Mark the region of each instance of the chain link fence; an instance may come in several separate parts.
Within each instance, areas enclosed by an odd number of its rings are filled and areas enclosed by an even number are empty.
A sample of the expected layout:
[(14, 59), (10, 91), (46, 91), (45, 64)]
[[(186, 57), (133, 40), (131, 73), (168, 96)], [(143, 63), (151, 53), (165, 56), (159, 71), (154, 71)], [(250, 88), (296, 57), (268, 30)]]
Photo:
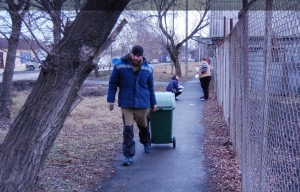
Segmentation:
[[(264, 0), (252, 2), (247, 11), (241, 12), (239, 20), (230, 34), (216, 49), (214, 66), (216, 79), (214, 86), (218, 96), (218, 100), (223, 108), (224, 116), (230, 128), (230, 136), (235, 147), (242, 172), (242, 187), (245, 192), (271, 191), (276, 192), (300, 192), (300, 11), (300, 3), (296, 1), (286, 0), (268, 4)], [(289, 6), (294, 9), (280, 10), (282, 5)]]

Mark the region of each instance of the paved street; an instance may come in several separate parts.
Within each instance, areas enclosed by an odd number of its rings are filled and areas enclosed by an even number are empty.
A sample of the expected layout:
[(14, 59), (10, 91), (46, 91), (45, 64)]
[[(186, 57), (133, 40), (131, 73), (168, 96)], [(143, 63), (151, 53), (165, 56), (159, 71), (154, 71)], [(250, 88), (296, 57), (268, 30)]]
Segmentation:
[[(14, 70), (13, 81), (24, 80), (36, 80), (38, 77), (40, 70), (29, 71), (23, 70), (16, 70), (15, 72)], [(3, 79), (2, 80), (3, 73), (3, 69), (0, 69), (0, 83), (1, 83)], [(103, 68), (99, 69), (99, 71), (108, 70), (108, 67)], [(107, 82), (103, 82), (101, 83), (105, 83)]]
[[(13, 81), (24, 80), (36, 80), (38, 77), (40, 71), (38, 70), (34, 71), (18, 71), (14, 73), (13, 77)], [(85, 80), (84, 84), (85, 83), (92, 84), (108, 84), (108, 81), (90, 80)], [(155, 82), (155, 85), (165, 85), (168, 83), (166, 82)], [(4, 72), (0, 71), (0, 83), (1, 83), (3, 79), (2, 78), (2, 73)], [(103, 69), (106, 70), (108, 69)]]
[[(39, 74), (39, 70), (37, 70), (32, 72), (26, 71), (16, 71), (13, 76), (13, 81), (24, 80), (36, 80)], [(3, 70), (1, 70), (0, 73), (0, 83), (2, 82), (3, 78)]]

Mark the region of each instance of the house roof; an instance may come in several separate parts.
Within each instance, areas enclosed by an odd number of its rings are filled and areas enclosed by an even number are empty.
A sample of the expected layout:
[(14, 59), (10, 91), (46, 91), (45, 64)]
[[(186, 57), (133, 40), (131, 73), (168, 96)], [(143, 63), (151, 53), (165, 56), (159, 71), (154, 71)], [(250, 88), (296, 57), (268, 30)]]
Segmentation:
[[(36, 46), (38, 45), (34, 42), (28, 40), (22, 39), (20, 39), (19, 42), (17, 49), (28, 50), (34, 48), (38, 47)], [(8, 47), (8, 40), (5, 38), (0, 38), (0, 49), (7, 49)]]

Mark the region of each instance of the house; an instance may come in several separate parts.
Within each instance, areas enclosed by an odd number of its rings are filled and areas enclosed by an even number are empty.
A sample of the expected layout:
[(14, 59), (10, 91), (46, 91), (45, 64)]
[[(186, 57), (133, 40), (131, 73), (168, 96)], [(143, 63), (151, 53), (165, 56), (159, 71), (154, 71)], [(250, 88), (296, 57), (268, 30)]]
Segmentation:
[[(36, 56), (33, 50), (39, 50), (36, 43), (32, 43), (32, 41), (29, 41), (24, 39), (20, 39), (19, 42), (17, 49), (15, 64), (15, 69), (26, 69), (25, 63), (28, 61), (33, 60)], [(5, 38), (0, 38), (0, 69), (4, 69), (6, 62), (7, 53), (8, 49), (8, 40)], [(40, 54), (39, 51), (34, 51), (39, 54)]]

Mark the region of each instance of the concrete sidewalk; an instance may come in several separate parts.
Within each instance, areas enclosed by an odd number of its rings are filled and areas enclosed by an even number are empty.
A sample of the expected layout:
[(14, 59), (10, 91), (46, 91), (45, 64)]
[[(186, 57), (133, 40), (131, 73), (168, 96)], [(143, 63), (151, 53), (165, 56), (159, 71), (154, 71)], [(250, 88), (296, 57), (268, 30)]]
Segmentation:
[[(136, 154), (133, 158), (131, 166), (122, 166), (121, 164), (124, 158), (122, 154), (119, 155), (115, 164), (116, 168), (114, 177), (107, 180), (94, 191), (117, 192), (123, 191), (130, 192), (142, 191), (143, 192), (186, 192), (184, 191), (195, 192), (208, 191), (206, 168), (204, 162), (205, 157), (203, 153), (203, 147), (202, 140), (204, 136), (205, 129), (201, 123), (202, 115), (202, 109), (205, 101), (199, 101), (202, 94), (202, 89), (195, 78), (181, 84), (185, 87), (183, 93), (178, 98), (176, 102), (176, 107), (173, 112), (172, 136), (176, 138), (176, 147), (174, 150), (172, 143), (168, 144), (152, 144), (152, 148), (149, 154), (144, 153), (142, 144), (136, 138)], [(134, 135), (139, 135), (136, 131)]]

